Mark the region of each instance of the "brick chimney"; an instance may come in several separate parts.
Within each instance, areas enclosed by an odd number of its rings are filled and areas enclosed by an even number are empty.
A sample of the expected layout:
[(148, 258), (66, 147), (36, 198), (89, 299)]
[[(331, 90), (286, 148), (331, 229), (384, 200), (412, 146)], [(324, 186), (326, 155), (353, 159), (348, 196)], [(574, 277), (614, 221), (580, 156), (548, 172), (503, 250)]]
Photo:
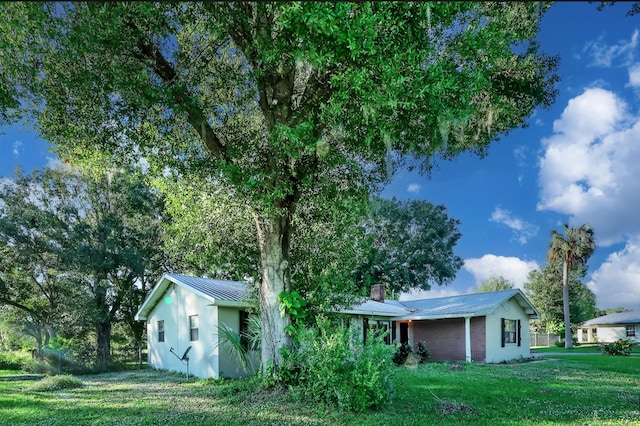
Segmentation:
[(384, 284), (377, 284), (371, 286), (371, 300), (384, 303), (385, 297), (385, 291)]

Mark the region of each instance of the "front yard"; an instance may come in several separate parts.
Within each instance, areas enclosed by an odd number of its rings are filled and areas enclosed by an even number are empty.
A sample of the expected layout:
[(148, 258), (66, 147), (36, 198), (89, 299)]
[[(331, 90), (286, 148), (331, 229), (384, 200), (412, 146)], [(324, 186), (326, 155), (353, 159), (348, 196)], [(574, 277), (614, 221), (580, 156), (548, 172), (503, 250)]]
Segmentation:
[(394, 393), (392, 403), (385, 409), (358, 414), (340, 412), (331, 408), (296, 400), (284, 391), (262, 390), (255, 380), (186, 380), (184, 375), (154, 371), (150, 369), (79, 377), (83, 384), (81, 388), (51, 391), (36, 391), (37, 380), (0, 380), (0, 423), (8, 425), (227, 425), (380, 425), (457, 425), (462, 424), (485, 425), (640, 425), (640, 357), (607, 357), (599, 355), (561, 355), (556, 359), (512, 364), (492, 365), (431, 363), (412, 369), (401, 367), (393, 372)]

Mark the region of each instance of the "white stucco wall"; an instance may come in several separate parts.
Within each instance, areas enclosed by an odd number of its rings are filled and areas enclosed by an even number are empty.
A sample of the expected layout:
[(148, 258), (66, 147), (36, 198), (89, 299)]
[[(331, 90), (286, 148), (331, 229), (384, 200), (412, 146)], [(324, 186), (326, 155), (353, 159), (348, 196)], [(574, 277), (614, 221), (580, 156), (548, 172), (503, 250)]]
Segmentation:
[[(636, 325), (636, 337), (626, 337), (626, 325), (597, 325), (597, 342), (608, 343), (616, 341), (619, 339), (627, 339), (633, 342), (640, 342), (640, 325)], [(582, 333), (580, 330), (578, 334)]]
[[(494, 313), (486, 316), (486, 363), (495, 363), (517, 359), (521, 357), (526, 358), (530, 357), (530, 339), (529, 320), (528, 316), (519, 304), (513, 299), (499, 306)], [(501, 346), (502, 336), (501, 319), (521, 320), (521, 347), (514, 343), (506, 343), (504, 348)]]
[[(208, 306), (211, 302), (179, 286), (171, 284), (166, 293), (150, 314), (147, 321), (148, 343), (148, 363), (151, 367), (186, 373), (186, 365), (170, 352), (171, 347), (180, 357), (189, 346), (193, 346), (189, 355), (189, 374), (202, 378), (219, 377), (219, 362), (218, 349), (215, 344), (218, 316), (218, 308), (214, 306)], [(189, 315), (199, 315), (199, 341), (190, 341)], [(165, 342), (158, 342), (157, 320), (164, 320), (165, 330)]]

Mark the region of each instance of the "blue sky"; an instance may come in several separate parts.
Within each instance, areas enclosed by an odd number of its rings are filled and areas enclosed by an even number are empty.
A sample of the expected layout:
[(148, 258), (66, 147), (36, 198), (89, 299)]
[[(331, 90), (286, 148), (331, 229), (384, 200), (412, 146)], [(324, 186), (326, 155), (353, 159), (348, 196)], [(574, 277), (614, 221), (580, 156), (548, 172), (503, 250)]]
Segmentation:
[[(460, 219), (462, 236), (455, 251), (466, 261), (454, 283), (445, 287), (435, 287), (430, 292), (409, 294), (402, 298), (434, 297), (472, 292), (485, 278), (501, 275), (522, 287), (530, 270), (544, 265), (551, 229), (562, 231), (563, 222), (575, 226), (588, 222), (595, 230), (597, 248), (589, 263), (589, 274), (584, 281), (596, 295), (599, 308), (623, 307), (640, 310), (640, 108), (640, 16), (626, 17), (632, 3), (620, 3), (597, 12), (597, 4), (561, 2), (553, 5), (545, 16), (538, 38), (542, 50), (551, 55), (560, 55), (558, 98), (550, 110), (538, 110), (530, 119), (528, 128), (515, 130), (490, 147), (487, 158), (481, 159), (464, 154), (451, 161), (440, 161), (430, 178), (405, 172), (398, 175), (383, 194), (404, 199), (424, 199), (435, 204), (444, 204), (450, 216)], [(49, 152), (49, 146), (30, 130), (15, 126), (0, 130), (0, 177), (11, 177), (16, 163), (28, 171), (57, 163), (55, 155)]]

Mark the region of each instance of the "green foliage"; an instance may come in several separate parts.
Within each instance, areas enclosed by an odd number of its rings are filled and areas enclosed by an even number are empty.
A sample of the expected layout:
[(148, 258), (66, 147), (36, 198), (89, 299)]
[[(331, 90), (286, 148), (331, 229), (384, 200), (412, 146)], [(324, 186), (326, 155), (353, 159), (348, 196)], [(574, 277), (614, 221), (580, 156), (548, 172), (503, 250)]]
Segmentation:
[(631, 353), (633, 347), (633, 343), (627, 339), (618, 339), (617, 341), (600, 345), (600, 349), (603, 355), (618, 356), (629, 356)]
[(58, 375), (54, 376), (48, 376), (37, 382), (29, 389), (36, 392), (47, 392), (79, 388), (84, 386), (83, 382), (76, 377), (68, 375)]
[(278, 295), (278, 300), (280, 308), (280, 313), (282, 317), (289, 316), (291, 323), (285, 328), (285, 332), (291, 337), (296, 337), (302, 328), (304, 319), (307, 317), (307, 312), (305, 308), (308, 304), (296, 290), (290, 292), (284, 291)]
[(29, 366), (31, 359), (31, 354), (23, 352), (0, 352), (0, 370), (8, 370), (25, 371), (29, 371)]
[(416, 344), (415, 352), (420, 358), (420, 363), (425, 363), (431, 356), (430, 352), (426, 344), (426, 342), (422, 341), (421, 341)]
[[(562, 279), (562, 264), (550, 263), (541, 268), (533, 270), (529, 273), (527, 281), (524, 285), (525, 294), (540, 313), (542, 317), (535, 322), (548, 333), (556, 334), (564, 332), (563, 296)], [(577, 268), (570, 274), (569, 283), (569, 303), (571, 323), (575, 325), (592, 318), (596, 308), (596, 298), (592, 291), (580, 282), (584, 275), (584, 269)]]
[(162, 220), (162, 200), (145, 183), (142, 175), (131, 170), (85, 171), (68, 166), (57, 169), (34, 170), (29, 176), (18, 170), (14, 180), (3, 183), (0, 188), (0, 302), (11, 307), (12, 320), (24, 333), (33, 337), (39, 351), (55, 337), (83, 339), (94, 331), (98, 356), (96, 361), (104, 366), (108, 364), (111, 356), (110, 340), (113, 323), (122, 322), (133, 340), (141, 342), (145, 324), (134, 320), (134, 316), (160, 272), (162, 256), (159, 224)]
[(393, 355), (392, 360), (396, 365), (403, 365), (412, 352), (413, 352), (411, 346), (407, 343), (403, 343), (398, 345), (397, 346), (396, 351)]
[[(554, 100), (557, 60), (539, 52), (535, 37), (548, 4), (521, 2), (486, 3), (482, 2), (427, 3), (415, 2), (333, 3), (318, 2), (217, 2), (13, 3), (3, 3), (0, 33), (4, 52), (0, 77), (0, 120), (23, 116), (30, 119), (63, 157), (73, 163), (132, 166), (146, 159), (149, 177), (160, 179), (167, 175), (214, 180), (243, 202), (254, 221), (256, 241), (262, 261), (259, 272), (262, 296), (288, 290), (302, 291), (306, 281), (290, 281), (297, 264), (289, 262), (295, 239), (295, 214), (310, 206), (327, 214), (355, 201), (365, 201), (388, 182), (398, 168), (409, 163), (428, 173), (437, 158), (452, 158), (464, 151), (484, 155), (490, 142), (523, 125), (538, 106), (548, 106)], [(315, 263), (311, 271), (322, 274), (323, 287), (339, 287), (341, 265)], [(278, 304), (261, 300), (277, 332), (281, 334), (287, 321), (277, 319)], [(277, 353), (276, 341), (263, 343), (264, 356)]]
[(501, 276), (493, 276), (483, 281), (478, 289), (476, 289), (476, 293), (482, 293), (513, 289), (515, 285), (513, 282)]
[(387, 290), (396, 294), (415, 288), (426, 290), (431, 289), (431, 284), (444, 285), (450, 283), (463, 263), (462, 259), (452, 251), (461, 235), (458, 229), (459, 221), (448, 217), (445, 206), (435, 206), (423, 200), (398, 201), (395, 197), (390, 200), (379, 198), (374, 199), (369, 217), (363, 224), (364, 232), (371, 240), (371, 245), (362, 249), (368, 250), (363, 261), (354, 271), (354, 279), (364, 288), (369, 289), (372, 284), (384, 284)]
[(579, 227), (570, 227), (564, 224), (564, 236), (555, 230), (551, 231), (551, 239), (547, 256), (549, 262), (562, 265), (563, 311), (563, 316), (565, 327), (565, 347), (572, 348), (570, 304), (570, 292), (569, 285), (570, 275), (577, 269), (583, 269), (582, 275), (586, 272), (586, 265), (587, 261), (595, 249), (595, 243), (594, 232), (590, 225), (584, 224)]
[(218, 337), (217, 344), (222, 346), (234, 357), (239, 360), (244, 371), (247, 372), (253, 372), (258, 371), (255, 363), (256, 359), (253, 355), (256, 350), (260, 349), (261, 339), (261, 322), (258, 316), (252, 314), (249, 318), (248, 328), (245, 334), (240, 333), (223, 323), (218, 325)]
[(294, 349), (283, 348), (283, 363), (279, 371), (278, 382), (289, 386), (290, 391), (302, 399), (314, 401), (335, 406), (343, 410), (356, 411), (363, 411), (370, 408), (381, 408), (389, 402), (391, 389), (391, 375), (393, 346), (385, 345), (381, 336), (372, 336), (367, 339), (367, 343), (363, 345), (355, 334), (345, 327), (333, 326), (326, 322), (319, 322), (317, 328), (300, 330), (298, 337), (298, 346)]

